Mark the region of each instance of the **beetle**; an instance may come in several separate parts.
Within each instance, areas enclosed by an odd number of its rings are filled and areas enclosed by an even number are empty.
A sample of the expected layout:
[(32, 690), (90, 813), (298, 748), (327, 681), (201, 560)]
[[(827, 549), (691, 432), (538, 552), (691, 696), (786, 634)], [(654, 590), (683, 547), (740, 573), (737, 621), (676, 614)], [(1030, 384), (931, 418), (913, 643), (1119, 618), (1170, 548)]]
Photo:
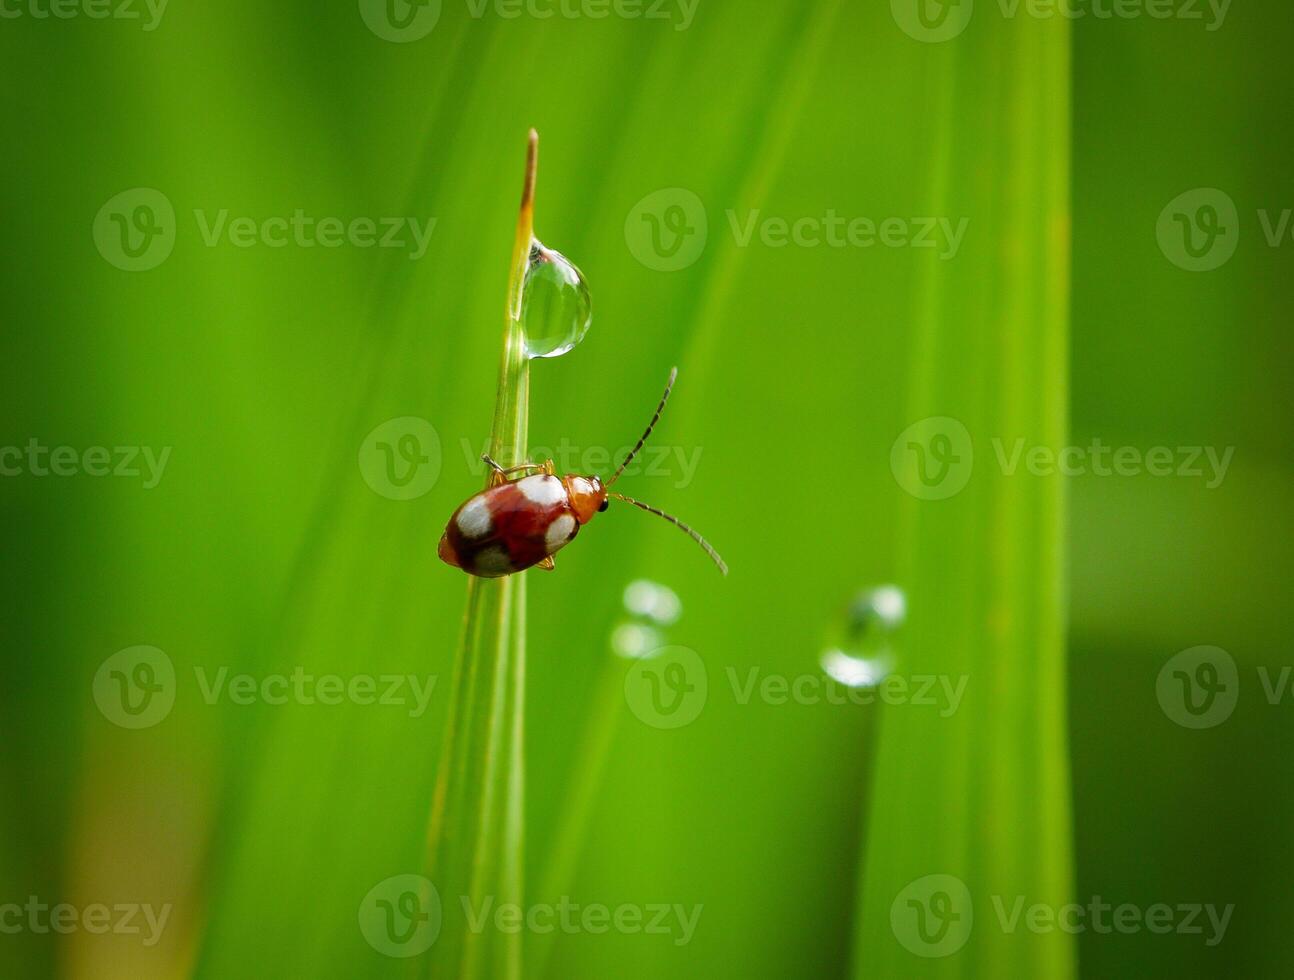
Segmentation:
[(554, 570), (554, 554), (571, 542), (596, 513), (607, 511), (611, 497), (666, 519), (689, 535), (709, 556), (725, 576), (728, 570), (725, 562), (699, 533), (673, 516), (647, 504), (609, 489), (644, 445), (662, 413), (678, 374), (675, 367), (670, 373), (664, 393), (644, 433), (605, 485), (597, 475), (557, 475), (552, 460), (504, 468), (486, 454), (481, 457), (492, 470), (487, 488), (466, 500), (452, 515), (438, 545), (438, 556), (446, 563), (478, 577), (499, 578), (532, 567)]

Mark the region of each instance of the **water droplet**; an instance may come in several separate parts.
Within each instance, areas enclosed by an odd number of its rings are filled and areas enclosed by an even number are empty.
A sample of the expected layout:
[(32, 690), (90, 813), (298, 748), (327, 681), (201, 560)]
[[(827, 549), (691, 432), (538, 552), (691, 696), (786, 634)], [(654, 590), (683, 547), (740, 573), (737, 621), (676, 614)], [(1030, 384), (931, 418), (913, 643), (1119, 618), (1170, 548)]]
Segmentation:
[(884, 585), (860, 593), (852, 603), (850, 613), (856, 627), (863, 628), (875, 625), (885, 632), (889, 632), (901, 626), (906, 616), (906, 596), (901, 589), (893, 585)]
[(660, 632), (652, 627), (641, 623), (626, 621), (618, 624), (613, 630), (611, 637), (611, 647), (618, 656), (633, 659), (642, 658), (664, 645), (664, 638)]
[(633, 580), (625, 589), (623, 596), (624, 607), (632, 614), (644, 618), (661, 625), (670, 625), (677, 621), (682, 611), (681, 603), (676, 593), (664, 585), (644, 579)]
[(630, 582), (624, 589), (622, 598), (625, 613), (613, 629), (611, 636), (611, 648), (618, 656), (637, 659), (651, 656), (668, 643), (663, 629), (677, 622), (682, 612), (682, 604), (676, 593), (665, 585), (646, 579), (638, 579)]
[(850, 604), (846, 614), (833, 630), (820, 660), (821, 668), (837, 682), (850, 687), (869, 687), (879, 685), (894, 668), (895, 654), (891, 636), (902, 624), (906, 616), (906, 597), (902, 590), (891, 584), (860, 592)]
[(893, 666), (889, 661), (879, 658), (864, 659), (852, 656), (839, 649), (828, 649), (823, 654), (820, 661), (823, 670), (833, 679), (843, 685), (850, 687), (875, 687), (888, 675)]
[(560, 253), (545, 246), (536, 239), (532, 243), (523, 290), (522, 318), (527, 354), (531, 357), (557, 357), (569, 352), (583, 340), (591, 324), (591, 297), (586, 281), (578, 269)]

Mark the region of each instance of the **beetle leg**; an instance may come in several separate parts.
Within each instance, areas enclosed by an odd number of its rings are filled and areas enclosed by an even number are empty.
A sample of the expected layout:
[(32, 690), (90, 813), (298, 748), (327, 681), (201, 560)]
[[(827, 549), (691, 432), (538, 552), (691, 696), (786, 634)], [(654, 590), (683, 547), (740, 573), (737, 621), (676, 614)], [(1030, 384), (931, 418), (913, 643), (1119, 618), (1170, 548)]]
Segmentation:
[(547, 556), (537, 563), (536, 567), (545, 570), (551, 571), (555, 569), (555, 561), (553, 556)]
[[(497, 486), (508, 481), (508, 477), (514, 473), (531, 470), (542, 470), (551, 474), (551, 460), (544, 464), (525, 463), (515, 466), (506, 468), (502, 467), (487, 454), (482, 453), (481, 459), (493, 470), (490, 480), (490, 487)], [(549, 469), (545, 470), (546, 465)]]
[(487, 454), (483, 453), (481, 459), (490, 467), (491, 471), (489, 486), (493, 487), (505, 482), (506, 476), (503, 468)]

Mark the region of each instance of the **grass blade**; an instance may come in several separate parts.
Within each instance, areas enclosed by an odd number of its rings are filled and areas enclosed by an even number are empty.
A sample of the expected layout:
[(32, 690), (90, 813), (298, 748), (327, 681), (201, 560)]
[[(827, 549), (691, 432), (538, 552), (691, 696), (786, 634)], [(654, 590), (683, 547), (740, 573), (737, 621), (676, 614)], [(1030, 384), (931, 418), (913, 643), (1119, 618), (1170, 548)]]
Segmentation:
[[(1073, 899), (1063, 665), (1062, 488), (1059, 479), (997, 465), (1001, 444), (1062, 446), (1066, 428), (1068, 279), (1068, 28), (1021, 19), (974, 38), (969, 34), (938, 52), (930, 115), (939, 121), (937, 145), (932, 149), (931, 214), (966, 217), (977, 238), (954, 263), (927, 257), (911, 351), (908, 421), (929, 426), (915, 439), (943, 438), (962, 462), (956, 476), (946, 468), (928, 497), (912, 482), (899, 542), (911, 607), (902, 672), (966, 684), (960, 706), (946, 713), (920, 712), (907, 705), (883, 710), (855, 924), (854, 976), (1074, 976), (1077, 967), (1073, 937), (1058, 929), (1036, 931), (1002, 917), (1018, 900), (1056, 909)], [(994, 105), (957, 106), (972, 78), (1005, 95)], [(974, 177), (982, 173), (1012, 173), (1004, 189), (989, 191)], [(943, 480), (967, 481), (944, 493)]]
[[(443, 755), (433, 801), (429, 838), (429, 876), (441, 894), (444, 924), (431, 958), (431, 976), (519, 978), (521, 974), (521, 934), (469, 929), (463, 902), (477, 909), (485, 904), (522, 901), (524, 782), (523, 740), (525, 660), (526, 580), (522, 574), (493, 579), (469, 577), (465, 618), (454, 666), (453, 690)], [(490, 454), (501, 461), (525, 458), (528, 423), (529, 375), (521, 317), (522, 293), (533, 228), (533, 197), (537, 158), (537, 134), (530, 132), (524, 189), (517, 225), (506, 311), (503, 348)]]

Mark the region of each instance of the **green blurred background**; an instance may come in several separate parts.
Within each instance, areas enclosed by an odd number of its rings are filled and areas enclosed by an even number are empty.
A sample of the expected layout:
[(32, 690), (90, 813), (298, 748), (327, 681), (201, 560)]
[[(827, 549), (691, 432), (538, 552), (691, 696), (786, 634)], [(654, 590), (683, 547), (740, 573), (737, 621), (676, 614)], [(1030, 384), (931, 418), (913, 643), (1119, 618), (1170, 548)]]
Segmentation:
[[(612, 510), (559, 557), (556, 575), (529, 574), (525, 792), (527, 901), (606, 904), (702, 906), (693, 935), (617, 931), (523, 936), (528, 977), (1269, 976), (1291, 971), (1289, 692), (1268, 693), (1292, 660), (1285, 604), (1291, 573), (1294, 344), (1287, 325), (1293, 123), (1283, 80), (1294, 24), (1283, 4), (1150, 6), (1175, 16), (1047, 17), (1039, 6), (704, 0), (655, 6), (495, 2), (86, 5), (5, 0), (0, 28), (6, 179), (0, 188), (5, 669), (0, 687), (0, 975), (7, 977), (399, 977), (411, 964), (365, 941), (362, 903), (391, 876), (420, 873), (465, 590), (462, 575), (434, 558), (444, 520), (476, 488), (494, 400), (508, 262), (527, 127), (541, 132), (536, 234), (580, 265), (593, 290), (594, 326), (575, 352), (532, 366), (531, 443), (612, 453), (637, 437), (673, 364), (680, 384), (653, 441), (698, 463), (627, 478), (623, 488), (696, 524), (733, 566), (726, 581), (677, 533), (645, 515)], [(641, 718), (610, 645), (627, 583), (644, 577), (672, 588), (684, 611), (662, 637), (699, 655), (709, 690), (690, 724), (665, 729)], [(889, 636), (896, 676), (966, 679), (962, 706), (833, 703), (818, 663), (859, 591), (890, 581), (907, 594), (907, 623)], [(1224, 477), (1008, 473), (996, 456), (1026, 445), (1235, 448)], [(1234, 905), (1221, 942), (1199, 934), (1005, 929), (996, 904)], [(297, 673), (435, 679), (427, 711), (401, 705), (203, 696), (213, 678)], [(1177, 652), (1205, 644), (1234, 657), (1233, 712), (1207, 729), (1180, 725), (1160, 671)], [(890, 455), (901, 433), (925, 417), (954, 418), (974, 444), (964, 488), (933, 500)], [(208, 242), (212, 222), (293, 217), (436, 220), (423, 255), (404, 224), (397, 248), (353, 237), (333, 247), (232, 230)], [(975, 917), (958, 949), (918, 949), (897, 915), (908, 883), (934, 873), (964, 882)], [(105, 660), (144, 644), (173, 664), (170, 710), (133, 729), (105, 696)], [(161, 936), (40, 930), (5, 904), (170, 908)], [(891, 243), (784, 244), (771, 217), (820, 233), (831, 215), (891, 223)], [(384, 479), (373, 445), (413, 430), (427, 458), (408, 492)], [(1201, 260), (1184, 259), (1175, 214), (1204, 227), (1218, 204), (1222, 231)], [(104, 461), (91, 447), (139, 447), (138, 475), (91, 475)], [(803, 679), (806, 697), (740, 696), (750, 677)], [(966, 229), (956, 248), (912, 243), (927, 217)], [(647, 236), (652, 211), (688, 238), (675, 253)], [(64, 456), (31, 465), (31, 442)]]

